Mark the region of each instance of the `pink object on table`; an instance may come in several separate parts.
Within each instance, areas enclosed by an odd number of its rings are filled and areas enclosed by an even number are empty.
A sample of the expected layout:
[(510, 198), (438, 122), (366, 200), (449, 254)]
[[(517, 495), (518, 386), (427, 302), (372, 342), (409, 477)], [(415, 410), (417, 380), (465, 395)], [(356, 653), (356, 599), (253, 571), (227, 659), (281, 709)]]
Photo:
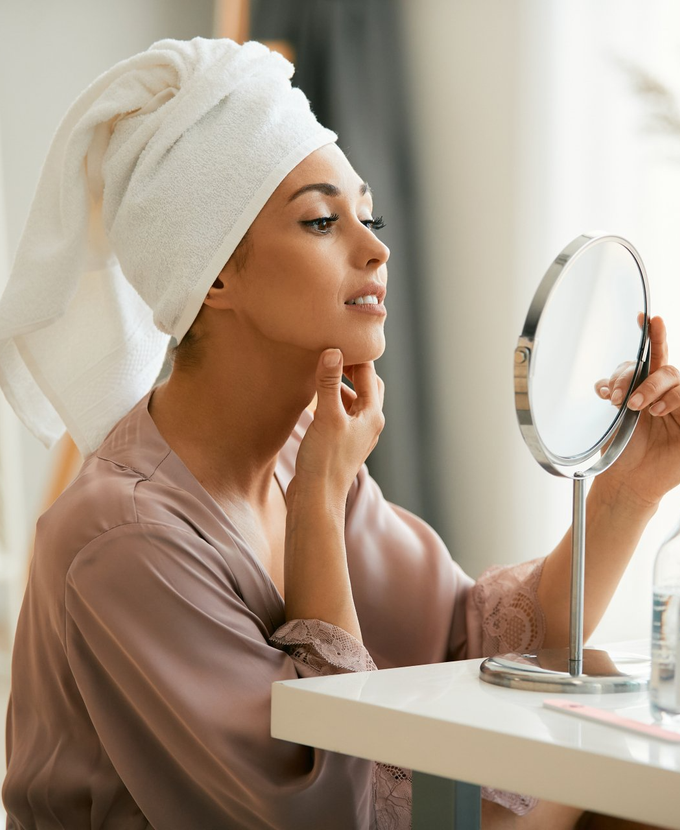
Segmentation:
[(544, 707), (586, 719), (636, 732), (646, 736), (673, 742), (680, 742), (680, 732), (676, 732), (655, 724), (648, 724), (631, 718), (627, 718), (614, 712), (566, 700), (548, 700), (543, 701)]

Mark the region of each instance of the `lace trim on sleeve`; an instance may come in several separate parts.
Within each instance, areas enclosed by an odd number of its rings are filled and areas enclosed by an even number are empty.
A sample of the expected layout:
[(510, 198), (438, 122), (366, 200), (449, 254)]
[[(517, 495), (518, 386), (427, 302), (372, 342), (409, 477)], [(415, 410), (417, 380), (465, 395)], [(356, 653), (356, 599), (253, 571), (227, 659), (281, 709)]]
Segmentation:
[(318, 620), (292, 620), (279, 627), (270, 638), (270, 643), (289, 654), (303, 671), (304, 676), (317, 675), (325, 675), (376, 670), (376, 666), (368, 651), (356, 638), (337, 626)]
[[(410, 830), (412, 810), (412, 771), (391, 765), (375, 763), (373, 785), (376, 823), (376, 830)], [(538, 799), (531, 797), (486, 787), (482, 787), (481, 792), (482, 798), (499, 804), (519, 816), (525, 815), (537, 805)]]
[(545, 560), (541, 558), (517, 565), (495, 566), (487, 569), (471, 589), (471, 599), (478, 610), (482, 623), (482, 651), (487, 656), (509, 652), (526, 653), (535, 651), (543, 642), (546, 627), (544, 614), (537, 597), (537, 590)]
[(411, 830), (412, 800), (412, 774), (410, 770), (391, 765), (376, 763), (374, 767), (373, 788), (375, 810), (376, 830)]
[[(270, 640), (273, 645), (283, 650), (293, 658), (303, 676), (336, 674), (346, 672), (376, 670), (375, 664), (365, 647), (349, 633), (338, 627), (318, 620), (294, 620), (286, 623), (275, 631)], [(395, 766), (376, 763), (373, 767), (373, 792), (376, 830), (411, 830), (411, 772)]]
[(538, 799), (532, 797), (486, 787), (482, 787), (482, 798), (499, 804), (520, 816), (524, 815), (531, 811), (538, 803)]
[[(503, 653), (515, 653), (520, 656), (534, 651), (540, 647), (544, 639), (546, 626), (544, 614), (538, 600), (537, 591), (545, 559), (540, 558), (516, 565), (496, 566), (487, 569), (471, 589), (471, 599), (481, 622), (482, 654), (487, 656)], [(494, 802), (521, 816), (532, 810), (538, 802), (536, 798), (491, 788), (482, 787), (482, 798)]]

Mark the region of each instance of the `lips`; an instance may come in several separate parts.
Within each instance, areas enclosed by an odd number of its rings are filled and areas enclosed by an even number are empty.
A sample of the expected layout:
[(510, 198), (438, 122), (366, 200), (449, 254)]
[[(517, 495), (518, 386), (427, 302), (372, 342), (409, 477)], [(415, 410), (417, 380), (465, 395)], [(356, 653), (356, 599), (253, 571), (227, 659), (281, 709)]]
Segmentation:
[(358, 299), (375, 297), (377, 299), (377, 303), (369, 300), (369, 303), (376, 304), (382, 304), (386, 295), (386, 289), (384, 284), (372, 282), (365, 285), (355, 291), (350, 297), (345, 300), (345, 304), (356, 304), (360, 305), (363, 303), (355, 303)]

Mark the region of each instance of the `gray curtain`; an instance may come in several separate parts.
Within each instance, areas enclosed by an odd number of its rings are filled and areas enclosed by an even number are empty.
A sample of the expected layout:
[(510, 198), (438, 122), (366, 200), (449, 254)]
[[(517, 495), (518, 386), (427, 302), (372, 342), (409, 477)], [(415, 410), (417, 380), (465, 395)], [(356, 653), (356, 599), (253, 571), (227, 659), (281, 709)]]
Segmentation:
[(402, 30), (398, 4), (391, 0), (251, 0), (251, 40), (288, 40), (295, 52), (296, 72), (292, 82), (305, 92), (319, 121), (339, 134), (339, 144), (358, 173), (369, 182), (375, 195), (375, 214), (384, 216), (387, 226), (379, 235), (391, 250), (386, 328), (387, 350), (376, 366), (386, 385), (385, 413), (386, 425), (379, 443), (367, 463), (388, 499), (405, 507), (437, 527), (440, 510), (434, 484), (434, 449), (428, 441), (434, 434), (428, 414), (428, 359), (423, 335), (426, 323), (423, 312), (426, 277), (418, 250), (418, 223), (421, 215), (411, 151), (410, 121), (404, 85)]

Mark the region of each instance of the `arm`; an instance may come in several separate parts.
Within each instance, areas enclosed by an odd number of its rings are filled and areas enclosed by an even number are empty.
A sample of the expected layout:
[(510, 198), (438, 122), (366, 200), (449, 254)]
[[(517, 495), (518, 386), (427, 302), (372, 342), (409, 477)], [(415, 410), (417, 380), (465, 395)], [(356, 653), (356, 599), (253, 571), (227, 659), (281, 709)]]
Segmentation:
[[(650, 375), (638, 388), (627, 406), (641, 412), (639, 423), (625, 451), (613, 466), (595, 479), (587, 499), (586, 518), (586, 540), (584, 634), (586, 638), (592, 633), (602, 616), (649, 520), (654, 514), (663, 495), (680, 483), (680, 372), (669, 364), (665, 325), (659, 316), (650, 320), (651, 358)], [(570, 531), (547, 558), (538, 591), (539, 600), (545, 611), (547, 629), (545, 646), (565, 646), (568, 642), (569, 598), (566, 588), (570, 580), (571, 536)], [(623, 399), (629, 380), (625, 373), (598, 384), (599, 394), (617, 404)]]
[(327, 349), (320, 357), (316, 377), (318, 400), (315, 415), (298, 450), (295, 476), (287, 491), (288, 510), (285, 555), (286, 619), (317, 619), (341, 628), (361, 642), (362, 637), (351, 589), (345, 542), (345, 509), (348, 492), (362, 464), (377, 442), (384, 423), (382, 412), (383, 386), (371, 362), (344, 369), (353, 381), (355, 392), (342, 383), (342, 356), (338, 349)]
[(286, 620), (305, 619), (318, 619), (342, 628), (361, 642), (361, 632), (354, 604), (347, 565), (344, 535), (344, 498), (341, 493), (323, 486), (324, 482), (308, 490), (298, 489), (298, 482), (294, 479), (287, 492), (288, 509), (285, 558)]
[[(590, 637), (603, 615), (648, 522), (656, 511), (656, 505), (632, 501), (621, 491), (611, 490), (596, 478), (589, 493), (586, 504), (586, 544), (584, 608), (584, 640)], [(570, 594), (568, 588), (571, 576), (571, 530), (569, 530), (552, 553), (546, 559), (537, 597), (546, 616), (546, 634), (544, 644), (545, 648), (565, 646), (569, 640)]]

